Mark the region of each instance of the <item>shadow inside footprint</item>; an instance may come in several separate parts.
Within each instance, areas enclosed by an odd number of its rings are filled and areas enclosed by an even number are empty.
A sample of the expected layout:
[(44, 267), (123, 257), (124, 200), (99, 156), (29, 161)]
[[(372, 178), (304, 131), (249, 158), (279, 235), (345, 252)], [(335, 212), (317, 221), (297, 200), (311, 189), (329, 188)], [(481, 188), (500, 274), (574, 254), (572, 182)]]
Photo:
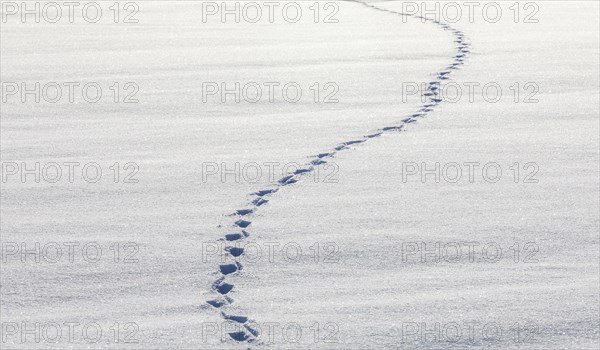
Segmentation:
[(242, 255), (244, 251), (244, 249), (239, 247), (230, 247), (225, 249), (234, 257), (237, 257)]
[(235, 272), (238, 270), (238, 266), (235, 264), (223, 264), (225, 265), (220, 265), (220, 270), (223, 275), (227, 275)]
[(268, 203), (268, 201), (262, 198), (257, 198), (251, 202), (258, 207), (263, 205), (267, 203)]
[(284, 177), (278, 181), (280, 184), (284, 186), (296, 183), (297, 181), (298, 183), (298, 179), (293, 176), (295, 175), (289, 175)]
[(229, 333), (230, 337), (235, 340), (238, 341), (243, 342), (241, 341), (246, 341), (249, 339), (249, 335), (242, 331), (237, 331), (239, 332), (235, 332)]
[(221, 294), (224, 294), (222, 295), (229, 293), (233, 288), (235, 286), (227, 283), (220, 284), (222, 285), (217, 286), (216, 290)]
[(230, 233), (232, 234), (227, 234), (225, 235), (225, 239), (228, 241), (234, 241), (239, 240), (244, 238), (246, 237), (242, 234), (240, 233)]
[(206, 302), (208, 303), (208, 304), (216, 308), (219, 308), (225, 305), (226, 303), (224, 301), (218, 300), (210, 300)]
[(271, 194), (277, 191), (277, 189), (270, 189), (266, 190), (262, 190), (258, 191), (255, 193), (256, 195), (261, 197), (267, 195)]
[(299, 169), (295, 171), (294, 174), (297, 175), (308, 173), (312, 171), (312, 169)]
[(253, 213), (253, 209), (240, 209), (235, 212), (234, 215), (245, 216), (250, 214)]
[(249, 317), (241, 316), (223, 315), (224, 318), (228, 320), (234, 321), (242, 324), (247, 322)]
[(344, 145), (352, 145), (364, 143), (367, 140), (355, 140), (353, 141), (349, 141), (344, 143)]
[(240, 220), (239, 220), (235, 222), (236, 225), (242, 228), (247, 228), (251, 223), (250, 221)]
[(331, 157), (335, 154), (331, 153), (322, 153), (316, 156), (319, 158)]

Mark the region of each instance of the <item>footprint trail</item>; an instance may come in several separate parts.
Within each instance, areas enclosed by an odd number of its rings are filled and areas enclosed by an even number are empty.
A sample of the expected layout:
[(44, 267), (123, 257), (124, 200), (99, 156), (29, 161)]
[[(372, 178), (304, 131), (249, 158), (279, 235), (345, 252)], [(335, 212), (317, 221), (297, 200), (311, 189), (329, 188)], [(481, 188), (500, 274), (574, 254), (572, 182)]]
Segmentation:
[[(377, 7), (369, 3), (357, 0), (347, 0), (356, 3), (361, 4), (371, 9), (397, 16), (416, 18), (427, 23), (435, 24), (445, 31), (451, 31), (456, 45), (456, 53), (453, 57), (452, 63), (433, 74), (435, 80), (428, 83), (426, 91), (422, 94), (426, 102), (421, 105), (415, 113), (401, 117), (400, 121), (393, 125), (388, 125), (371, 132), (360, 138), (343, 142), (328, 151), (312, 156), (306, 166), (280, 179), (270, 188), (251, 193), (251, 198), (246, 208), (239, 209), (230, 215), (235, 218), (230, 231), (221, 239), (226, 242), (239, 242), (247, 239), (250, 235), (249, 229), (252, 223), (251, 218), (262, 206), (267, 204), (274, 193), (301, 180), (303, 176), (314, 171), (316, 166), (325, 164), (341, 152), (347, 151), (368, 141), (388, 133), (395, 133), (404, 131), (406, 126), (417, 122), (436, 110), (440, 104), (444, 102), (439, 92), (440, 84), (449, 79), (453, 72), (459, 69), (463, 65), (470, 51), (470, 45), (466, 40), (463, 32), (441, 22), (421, 16), (408, 14)], [(221, 276), (211, 285), (215, 296), (206, 303), (215, 309), (221, 310), (221, 315), (224, 320), (230, 321), (239, 325), (236, 330), (228, 334), (234, 341), (249, 343), (254, 342), (259, 337), (259, 333), (249, 325), (253, 322), (248, 316), (240, 315), (230, 315), (222, 311), (235, 302), (229, 295), (235, 290), (235, 285), (226, 281), (229, 276), (240, 274), (243, 270), (243, 265), (235, 259), (244, 254), (244, 249), (230, 245), (225, 245), (225, 253), (230, 255), (236, 263), (220, 264), (217, 273)]]

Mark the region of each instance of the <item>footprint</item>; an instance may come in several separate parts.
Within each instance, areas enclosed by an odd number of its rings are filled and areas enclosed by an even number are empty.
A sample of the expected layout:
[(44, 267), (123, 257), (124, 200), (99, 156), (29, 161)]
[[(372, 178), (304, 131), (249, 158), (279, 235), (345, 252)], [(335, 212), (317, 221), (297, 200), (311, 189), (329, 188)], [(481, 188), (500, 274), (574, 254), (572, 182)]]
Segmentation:
[(256, 199), (252, 201), (252, 205), (253, 204), (258, 207), (259, 207), (269, 202), (266, 200), (262, 198), (256, 198)]
[(235, 222), (236, 225), (242, 228), (246, 228), (252, 223), (249, 221), (243, 220), (239, 220)]
[(237, 322), (243, 324), (247, 322), (248, 321), (248, 317), (244, 316), (239, 316), (227, 315), (223, 313), (224, 314), (222, 314), (225, 319)]
[(239, 332), (235, 332), (229, 333), (230, 337), (235, 340), (240, 342), (247, 341), (250, 337), (246, 333), (242, 331), (237, 331)]
[(323, 164), (324, 164), (327, 162), (320, 159), (314, 159), (316, 160), (312, 160), (311, 163), (313, 165), (318, 165), (316, 166)]
[(366, 140), (355, 140), (353, 141), (349, 141), (344, 143), (344, 145), (348, 146), (352, 145), (359, 144), (366, 142)]
[(269, 189), (267, 190), (263, 190), (255, 192), (256, 195), (261, 197), (277, 192), (277, 189)]
[(225, 249), (234, 257), (238, 257), (242, 255), (244, 253), (244, 249), (239, 247), (229, 247)]
[(295, 175), (299, 175), (311, 172), (312, 171), (314, 170), (312, 169), (299, 169), (294, 172)]
[(228, 241), (233, 241), (240, 240), (246, 238), (246, 236), (240, 233), (230, 233), (232, 234), (227, 234), (225, 235), (225, 239)]
[(321, 158), (330, 157), (334, 157), (332, 156), (336, 153), (322, 153), (318, 155), (317, 156), (317, 157), (323, 159)]
[(228, 303), (225, 303), (227, 302), (220, 300), (218, 300), (214, 299), (216, 300), (211, 300), (207, 301), (208, 304), (216, 308), (220, 308)]
[(278, 181), (280, 184), (285, 186), (288, 185), (295, 183), (299, 180), (295, 178), (294, 175), (289, 175), (284, 177)]
[(253, 209), (239, 209), (241, 210), (237, 210), (233, 215), (244, 216), (248, 215), (252, 213), (253, 213)]
[(223, 295), (227, 294), (228, 293), (233, 289), (234, 285), (226, 283), (221, 284), (216, 287), (217, 292)]
[(223, 275), (228, 275), (236, 272), (239, 268), (238, 269), (238, 264), (222, 264), (224, 265), (220, 265), (220, 270)]
[(366, 136), (368, 138), (374, 138), (378, 137), (382, 135), (382, 132), (378, 132), (378, 133), (371, 134)]
[(278, 181), (281, 184), (285, 184), (285, 183), (293, 178), (293, 175), (289, 175), (287, 176), (286, 176), (282, 178)]
[(393, 126), (389, 127), (385, 127), (381, 130), (386, 131), (391, 131), (400, 130), (404, 127), (402, 126)]
[(299, 181), (298, 180), (297, 178), (293, 178), (291, 179), (284, 183), (286, 184), (283, 185), (290, 185), (295, 183)]

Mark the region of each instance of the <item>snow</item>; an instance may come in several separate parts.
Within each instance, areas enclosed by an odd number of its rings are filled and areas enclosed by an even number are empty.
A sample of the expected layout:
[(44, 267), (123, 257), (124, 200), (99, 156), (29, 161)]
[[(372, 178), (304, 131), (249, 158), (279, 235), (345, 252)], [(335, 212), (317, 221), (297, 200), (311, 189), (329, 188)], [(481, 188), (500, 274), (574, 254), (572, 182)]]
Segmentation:
[[(2, 183), (2, 241), (1, 298), (2, 348), (279, 348), (371, 349), (376, 348), (597, 348), (599, 344), (599, 108), (598, 3), (539, 2), (538, 23), (463, 21), (453, 24), (470, 45), (464, 65), (450, 74), (450, 83), (498, 83), (505, 93), (498, 103), (489, 103), (476, 93), (474, 102), (442, 103), (412, 124), (401, 122), (422, 107), (419, 94), (402, 101), (402, 82), (429, 83), (452, 62), (457, 50), (452, 30), (351, 2), (339, 2), (338, 23), (317, 23), (306, 17), (298, 23), (202, 23), (202, 2), (140, 2), (139, 24), (2, 23), (1, 82), (99, 82), (106, 98), (98, 103), (22, 103), (13, 95), (2, 106), (2, 163), (95, 162), (104, 170), (101, 181), (21, 182), (17, 175)], [(402, 131), (390, 130), (323, 159), (332, 167), (294, 177), (300, 181), (281, 187), (279, 169), (272, 182), (265, 173), (257, 183), (202, 173), (208, 164), (226, 165), (273, 162), (305, 165), (339, 145), (403, 124)], [(202, 101), (202, 82), (267, 82), (300, 83), (306, 97), (294, 104), (278, 98), (275, 103), (221, 103), (217, 97)], [(434, 164), (498, 163), (504, 174), (495, 184), (477, 174), (472, 184), (465, 174), (456, 184), (413, 175), (403, 179), (407, 164)], [(7, 254), (9, 242), (26, 245), (78, 242), (74, 263), (63, 257), (56, 264)], [(421, 255), (406, 255), (408, 247), (462, 246), (476, 241), (475, 261), (421, 261)], [(9, 324), (61, 324), (63, 333), (58, 344), (10, 333)], [(109, 88), (116, 81), (137, 83), (139, 104), (113, 103)], [(90, 344), (79, 332), (71, 342), (66, 335), (66, 322), (99, 323), (104, 335)], [(338, 103), (313, 103), (310, 85), (336, 82)], [(527, 94), (522, 85), (530, 81), (539, 86), (538, 103), (514, 103), (510, 86), (521, 83), (521, 101)], [(137, 183), (114, 183), (110, 167), (118, 161), (124, 177), (128, 161), (138, 165)], [(84, 261), (81, 246), (96, 241), (103, 249), (99, 263)], [(238, 266), (221, 248), (237, 244), (262, 255), (240, 255)], [(481, 247), (492, 244), (504, 252), (499, 262), (486, 260)], [(401, 1), (372, 2), (377, 8), (402, 11)], [(525, 183), (528, 162), (537, 165), (536, 183)], [(123, 263), (131, 241), (139, 262)], [(138, 343), (123, 343), (131, 323)], [(225, 241), (226, 234), (243, 233), (249, 233), (238, 240)], [(213, 287), (228, 272), (221, 284), (230, 302)], [(260, 196), (251, 193), (276, 187), (278, 191)], [(114, 342), (114, 322), (119, 322), (119, 343)], [(517, 183), (511, 167), (518, 162), (520, 169)], [(258, 197), (269, 202), (257, 207), (250, 203)], [(114, 262), (114, 244), (119, 243), (120, 258)], [(218, 309), (206, 301), (227, 301)], [(462, 336), (451, 338), (457, 324)], [(307, 14), (313, 2), (301, 3)]]

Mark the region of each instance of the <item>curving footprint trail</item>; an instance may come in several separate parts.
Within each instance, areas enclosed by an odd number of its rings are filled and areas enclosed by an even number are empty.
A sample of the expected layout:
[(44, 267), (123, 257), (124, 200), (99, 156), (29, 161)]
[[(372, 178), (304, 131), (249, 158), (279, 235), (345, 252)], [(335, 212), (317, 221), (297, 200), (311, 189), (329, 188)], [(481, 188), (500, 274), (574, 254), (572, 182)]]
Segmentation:
[(213, 283), (212, 290), (216, 294), (216, 298), (206, 301), (209, 305), (220, 310), (224, 320), (233, 322), (239, 326), (236, 330), (229, 333), (232, 339), (239, 342), (253, 342), (259, 336), (259, 332), (250, 326), (251, 321), (247, 316), (235, 315), (230, 315), (222, 310), (235, 301), (228, 294), (236, 287), (232, 284), (227, 282), (227, 276), (238, 274), (243, 270), (243, 265), (236, 259), (244, 254), (244, 249), (230, 244), (246, 239), (250, 234), (248, 230), (252, 223), (249, 218), (262, 206), (268, 203), (271, 195), (283, 188), (299, 181), (303, 175), (314, 171), (314, 167), (325, 164), (338, 153), (349, 149), (354, 146), (364, 143), (371, 139), (379, 137), (385, 133), (400, 132), (409, 124), (414, 123), (432, 113), (437, 106), (443, 102), (439, 93), (440, 85), (443, 81), (448, 80), (453, 71), (459, 69), (463, 64), (470, 51), (470, 45), (466, 42), (464, 34), (448, 25), (435, 20), (420, 16), (408, 14), (386, 9), (380, 8), (360, 0), (345, 0), (358, 3), (375, 10), (389, 13), (394, 15), (415, 18), (438, 25), (444, 30), (452, 31), (455, 38), (457, 52), (452, 63), (442, 70), (435, 73), (435, 79), (427, 84), (427, 89), (423, 94), (427, 101), (420, 106), (418, 111), (405, 117), (398, 124), (383, 127), (355, 140), (345, 141), (330, 150), (311, 157), (310, 161), (302, 168), (278, 180), (277, 184), (272, 188), (252, 193), (247, 208), (237, 210), (232, 215), (235, 219), (230, 232), (221, 239), (229, 243), (225, 248), (227, 254), (234, 258), (235, 263), (227, 264), (220, 264), (219, 269), (220, 277)]

